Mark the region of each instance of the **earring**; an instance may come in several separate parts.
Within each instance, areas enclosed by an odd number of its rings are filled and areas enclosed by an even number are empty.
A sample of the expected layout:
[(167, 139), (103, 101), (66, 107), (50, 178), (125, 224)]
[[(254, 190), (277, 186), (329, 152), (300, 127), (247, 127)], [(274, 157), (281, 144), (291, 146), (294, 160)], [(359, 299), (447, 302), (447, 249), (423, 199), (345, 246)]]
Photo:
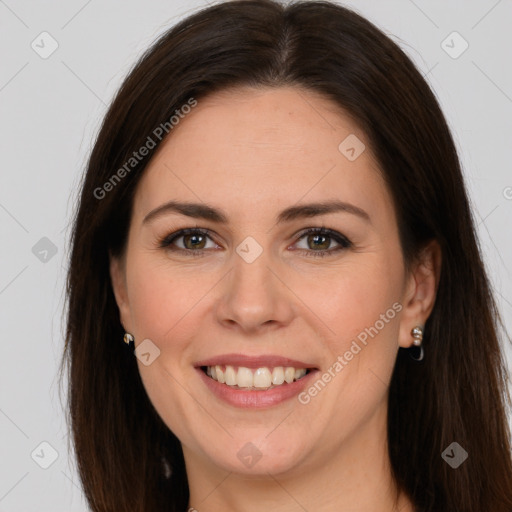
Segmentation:
[(134, 339), (133, 335), (129, 333), (125, 333), (124, 336), (124, 342), (132, 349), (134, 349)]
[(415, 361), (419, 361), (423, 360), (424, 356), (424, 350), (422, 345), (423, 335), (423, 330), (421, 326), (416, 326), (411, 330), (411, 334), (413, 337), (413, 345), (419, 349), (419, 356), (415, 357), (410, 353), (411, 358), (415, 360)]

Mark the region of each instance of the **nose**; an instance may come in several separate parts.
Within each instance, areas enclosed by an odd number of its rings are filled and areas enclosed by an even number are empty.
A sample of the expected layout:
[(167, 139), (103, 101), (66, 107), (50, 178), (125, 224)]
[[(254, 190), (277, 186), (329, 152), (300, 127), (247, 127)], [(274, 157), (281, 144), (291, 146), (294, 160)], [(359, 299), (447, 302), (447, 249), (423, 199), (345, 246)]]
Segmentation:
[(223, 287), (217, 304), (216, 313), (218, 321), (226, 327), (239, 330), (245, 333), (254, 333), (262, 330), (275, 329), (289, 324), (293, 319), (295, 311), (292, 292), (286, 284), (285, 276), (280, 274), (278, 265), (271, 261), (270, 251), (264, 250), (257, 259), (249, 263), (236, 253), (233, 258), (233, 268), (223, 280)]

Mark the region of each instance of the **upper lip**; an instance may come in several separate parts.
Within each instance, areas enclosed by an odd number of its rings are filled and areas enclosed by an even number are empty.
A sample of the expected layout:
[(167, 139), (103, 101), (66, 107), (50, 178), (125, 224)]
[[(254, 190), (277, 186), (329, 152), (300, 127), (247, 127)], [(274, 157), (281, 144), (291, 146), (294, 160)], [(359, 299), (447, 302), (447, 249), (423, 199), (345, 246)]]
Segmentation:
[(289, 358), (276, 355), (271, 355), (249, 356), (241, 354), (223, 354), (207, 359), (195, 363), (195, 367), (225, 365), (240, 367), (245, 367), (254, 369), (264, 367), (288, 367), (312, 369), (316, 367), (309, 363)]

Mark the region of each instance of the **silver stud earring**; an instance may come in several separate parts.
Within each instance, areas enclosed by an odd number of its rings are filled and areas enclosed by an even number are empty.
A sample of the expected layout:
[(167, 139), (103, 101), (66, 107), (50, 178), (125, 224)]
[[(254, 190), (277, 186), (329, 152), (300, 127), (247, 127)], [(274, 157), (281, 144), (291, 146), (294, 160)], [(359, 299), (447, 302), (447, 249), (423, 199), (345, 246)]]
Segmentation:
[(423, 360), (424, 356), (424, 350), (422, 345), (423, 335), (423, 330), (421, 326), (416, 326), (411, 330), (411, 334), (413, 337), (413, 344), (414, 346), (419, 348), (419, 357), (414, 357), (411, 353), (411, 358), (417, 361), (419, 361)]
[(129, 333), (125, 333), (124, 336), (124, 342), (132, 349), (134, 349), (134, 337), (133, 335)]

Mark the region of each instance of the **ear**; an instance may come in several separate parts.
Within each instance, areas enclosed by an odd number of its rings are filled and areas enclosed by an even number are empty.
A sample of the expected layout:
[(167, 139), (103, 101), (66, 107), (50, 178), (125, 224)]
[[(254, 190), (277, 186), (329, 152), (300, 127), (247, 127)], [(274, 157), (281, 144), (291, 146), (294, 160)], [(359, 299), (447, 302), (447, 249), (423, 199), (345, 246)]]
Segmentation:
[(124, 258), (120, 258), (114, 257), (109, 251), (110, 267), (110, 274), (112, 286), (115, 297), (120, 313), (120, 321), (126, 331), (131, 333), (131, 317), (127, 291), (126, 280), (125, 263)]
[(406, 281), (404, 297), (402, 302), (403, 308), (400, 322), (399, 341), (399, 346), (405, 348), (411, 347), (413, 340), (411, 330), (416, 326), (424, 327), (427, 320), (434, 306), (441, 270), (442, 256), (442, 252), (438, 242), (436, 240), (432, 240), (423, 248)]

